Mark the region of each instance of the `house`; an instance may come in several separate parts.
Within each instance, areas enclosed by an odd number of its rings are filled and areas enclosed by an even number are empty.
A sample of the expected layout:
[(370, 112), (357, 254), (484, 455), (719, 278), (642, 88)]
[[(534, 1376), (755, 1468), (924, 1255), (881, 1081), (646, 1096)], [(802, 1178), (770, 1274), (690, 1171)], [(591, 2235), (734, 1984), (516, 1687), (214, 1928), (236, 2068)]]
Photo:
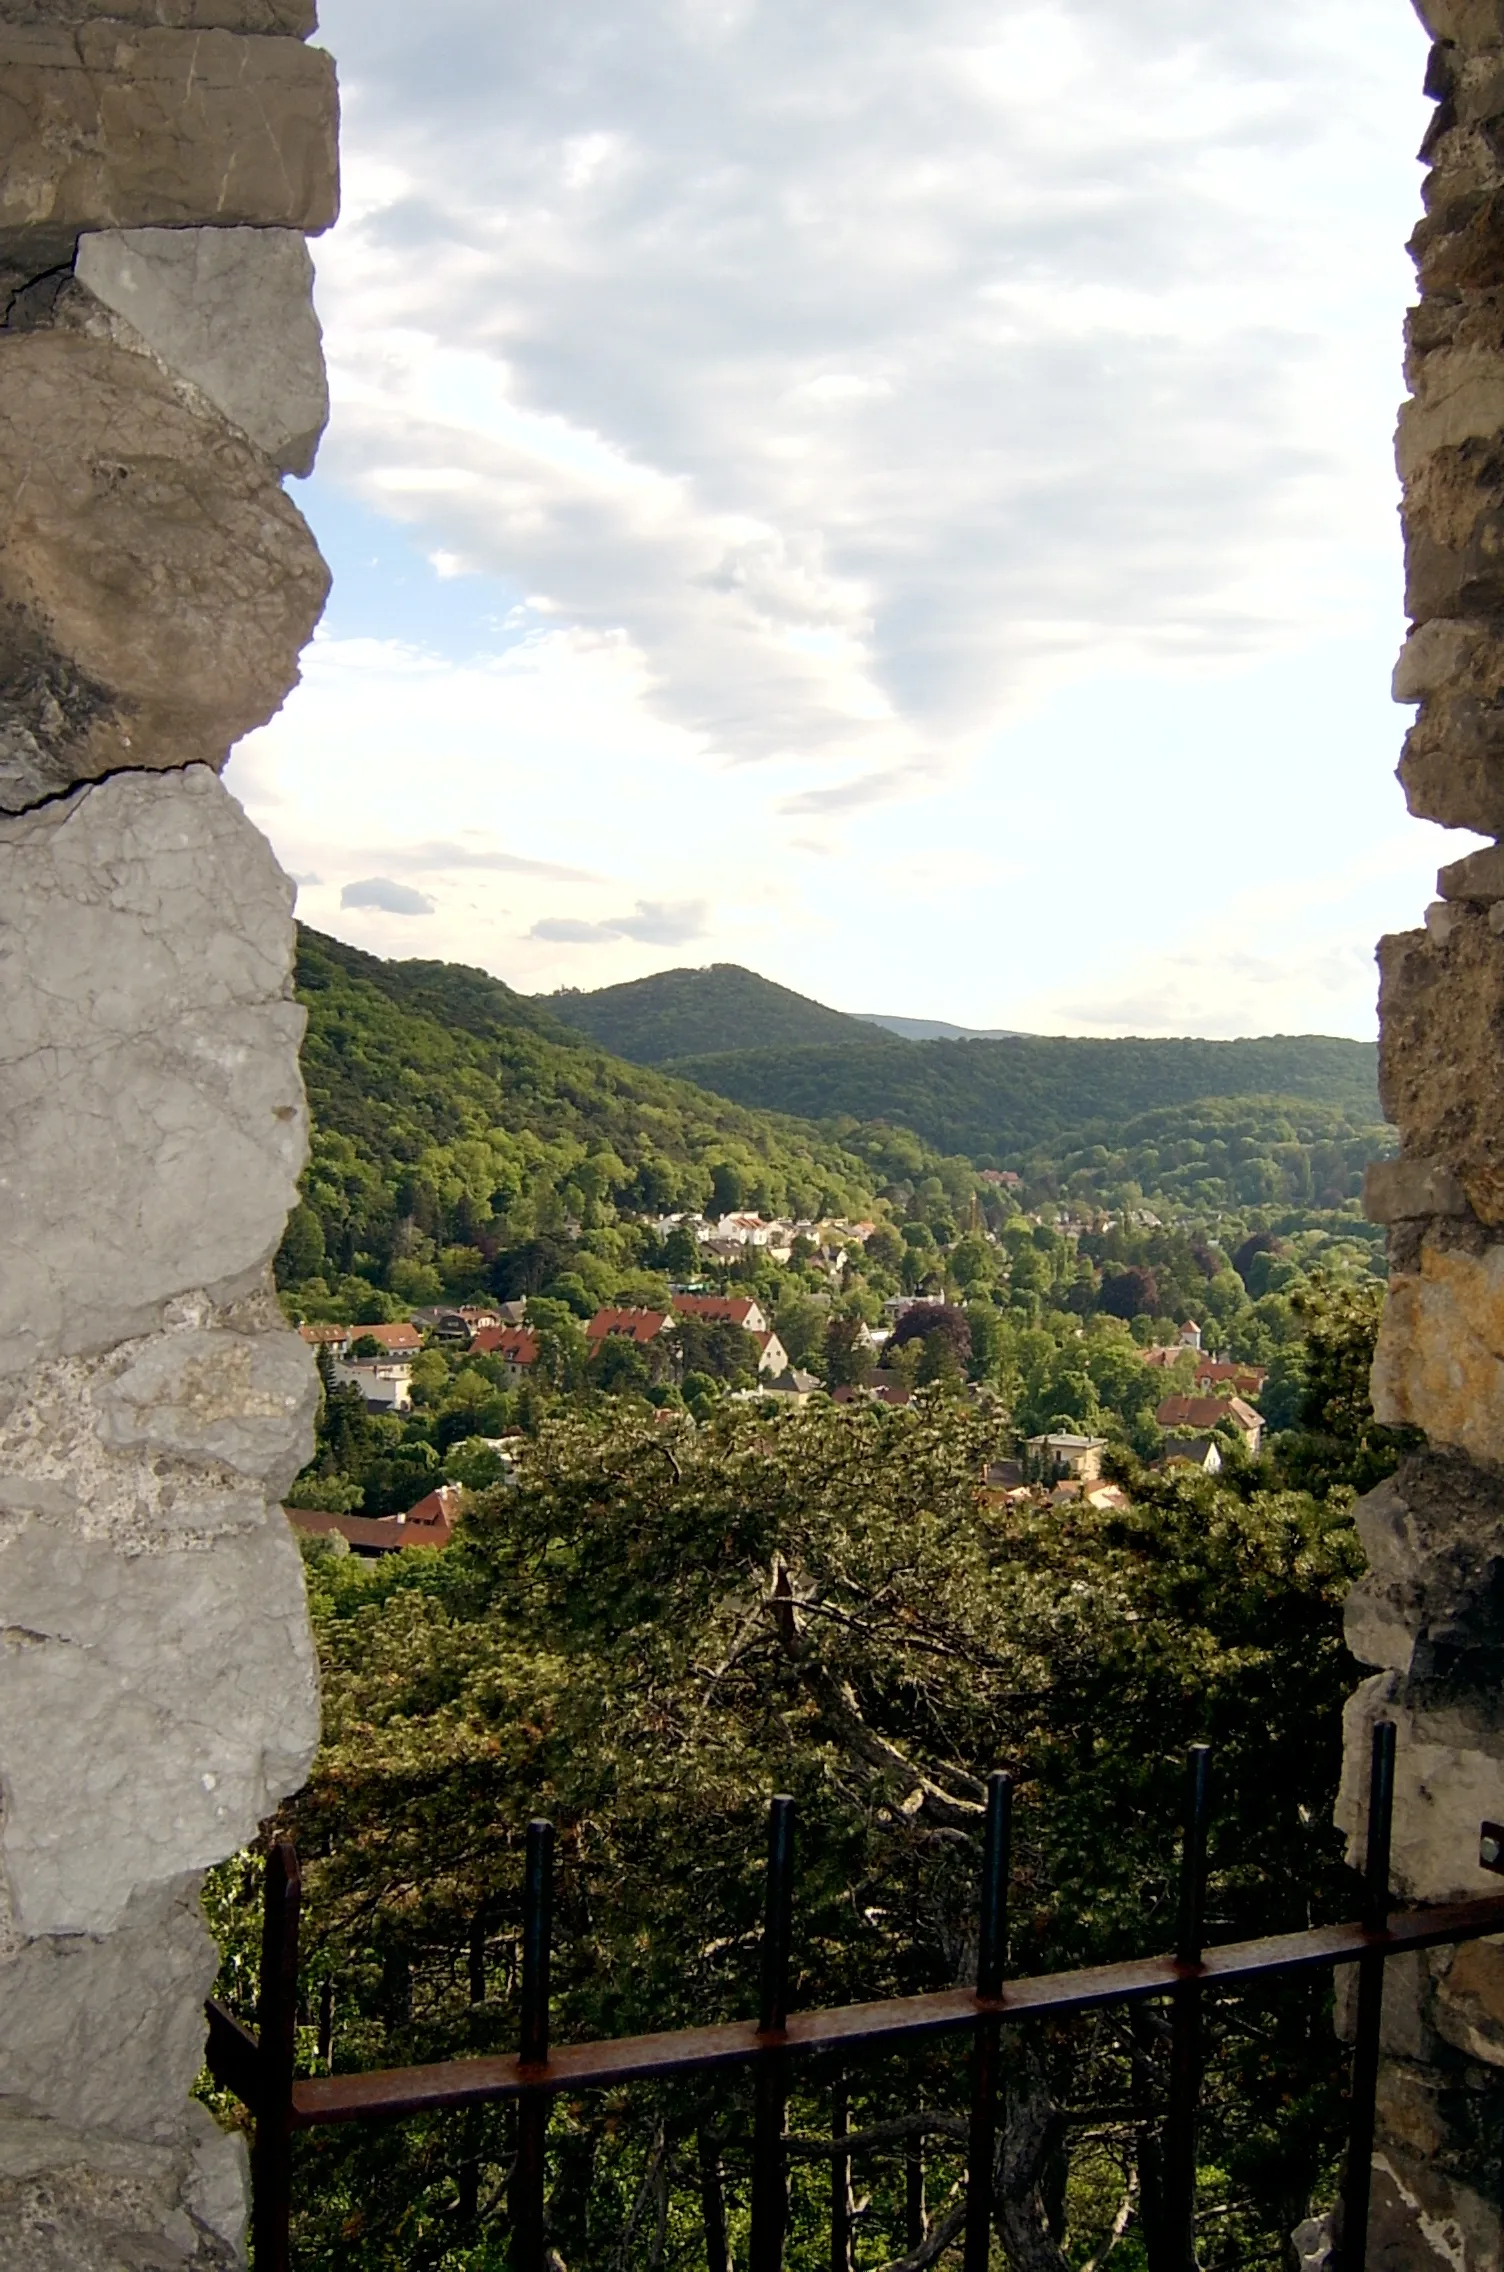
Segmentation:
[(1156, 1410), (1155, 1417), (1158, 1426), (1170, 1433), (1204, 1433), (1223, 1425), (1232, 1425), (1250, 1454), (1256, 1456), (1260, 1448), (1265, 1425), (1262, 1416), (1240, 1397), (1177, 1395), (1166, 1398)]
[(978, 1181), (988, 1186), (1001, 1189), (1016, 1189), (1021, 1187), (1022, 1177), (1014, 1171), (998, 1170), (979, 1171)]
[(1083, 1495), (1086, 1503), (1095, 1509), (1107, 1511), (1119, 1511), (1128, 1507), (1130, 1503), (1128, 1495), (1121, 1487), (1107, 1482), (1085, 1487)]
[(1107, 1439), (1060, 1432), (1040, 1435), (1026, 1440), (1026, 1453), (1029, 1464), (1047, 1479), (1057, 1480), (1067, 1476), (1082, 1482), (1096, 1481), (1100, 1477), (1102, 1453), (1107, 1449)]
[(1142, 1352), (1143, 1362), (1148, 1366), (1160, 1369), (1168, 1369), (1174, 1366), (1185, 1352), (1183, 1344), (1176, 1343), (1168, 1345), (1155, 1345), (1145, 1348)]
[(526, 1326), (506, 1325), (479, 1328), (470, 1340), (471, 1352), (495, 1358), (504, 1372), (508, 1386), (515, 1386), (528, 1377), (538, 1358), (539, 1346), (536, 1334)]
[(757, 1343), (759, 1352), (757, 1369), (760, 1375), (778, 1376), (788, 1370), (790, 1361), (782, 1344), (775, 1332), (770, 1330), (751, 1334), (751, 1338)]
[(333, 1356), (341, 1356), (359, 1329), (350, 1326), (320, 1323), (314, 1324), (304, 1323), (298, 1327), (298, 1333), (305, 1343), (316, 1350), (325, 1349)]
[(387, 1357), (411, 1359), (420, 1354), (423, 1347), (423, 1338), (420, 1330), (409, 1321), (400, 1323), (358, 1326), (352, 1329), (354, 1340), (369, 1338), (375, 1340)]
[(644, 1309), (626, 1308), (603, 1308), (597, 1311), (585, 1328), (587, 1342), (592, 1353), (608, 1338), (628, 1339), (641, 1346), (648, 1345), (668, 1329), (672, 1321), (670, 1314)]
[(770, 1329), (770, 1323), (757, 1300), (718, 1295), (685, 1293), (673, 1295), (672, 1306), (675, 1315), (700, 1319), (707, 1323), (731, 1324), (751, 1334), (766, 1334)]
[(411, 1408), (411, 1363), (405, 1359), (369, 1359), (354, 1361), (340, 1358), (333, 1361), (331, 1369), (335, 1386), (357, 1388), (369, 1411), (376, 1413), (405, 1412)]
[(1220, 1474), (1223, 1464), (1221, 1451), (1214, 1437), (1203, 1436), (1178, 1440), (1170, 1443), (1152, 1464), (1163, 1469), (1178, 1465), (1190, 1465), (1212, 1475)]
[(1265, 1368), (1231, 1361), (1201, 1357), (1196, 1361), (1193, 1379), (1194, 1389), (1203, 1394), (1236, 1395), (1255, 1402), (1261, 1393), (1268, 1377)]
[(1202, 1348), (1202, 1329), (1196, 1321), (1186, 1321), (1179, 1330), (1177, 1340), (1180, 1347), (1194, 1350), (1199, 1352)]
[(459, 1486), (445, 1484), (432, 1491), (404, 1514), (377, 1518), (286, 1508), (287, 1518), (294, 1528), (310, 1535), (336, 1535), (342, 1537), (353, 1552), (371, 1556), (417, 1547), (443, 1547), (449, 1544), (461, 1497)]
[(812, 1374), (791, 1367), (775, 1376), (762, 1379), (756, 1389), (735, 1391), (728, 1400), (734, 1402), (755, 1400), (767, 1395), (776, 1395), (802, 1408), (813, 1395), (823, 1392), (823, 1383)]

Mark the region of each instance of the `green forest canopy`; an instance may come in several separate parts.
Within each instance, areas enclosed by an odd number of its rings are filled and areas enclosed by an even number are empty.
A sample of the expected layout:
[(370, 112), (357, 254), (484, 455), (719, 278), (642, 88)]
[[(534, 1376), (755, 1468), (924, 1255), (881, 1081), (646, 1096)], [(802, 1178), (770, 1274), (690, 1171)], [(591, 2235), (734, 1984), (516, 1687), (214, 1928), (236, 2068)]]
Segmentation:
[(1209, 1098), (1267, 1096), (1309, 1100), (1341, 1111), (1361, 1126), (1380, 1122), (1375, 1045), (1319, 1035), (1224, 1041), (1193, 1039), (1143, 1040), (1020, 1036), (997, 1040), (843, 1043), (838, 1046), (740, 1050), (678, 1058), (666, 1069), (748, 1107), (775, 1110), (813, 1120), (897, 1121), (940, 1150), (1016, 1166), (1019, 1155), (1071, 1132), (1118, 1127), (1137, 1114)]
[(677, 969), (587, 992), (568, 988), (538, 1000), (556, 1019), (584, 1033), (615, 1054), (643, 1064), (658, 1065), (671, 1058), (735, 1047), (777, 1048), (804, 1044), (822, 1046), (847, 1041), (881, 1042), (881, 1031), (867, 1020), (838, 1012), (735, 964), (716, 964), (700, 969)]

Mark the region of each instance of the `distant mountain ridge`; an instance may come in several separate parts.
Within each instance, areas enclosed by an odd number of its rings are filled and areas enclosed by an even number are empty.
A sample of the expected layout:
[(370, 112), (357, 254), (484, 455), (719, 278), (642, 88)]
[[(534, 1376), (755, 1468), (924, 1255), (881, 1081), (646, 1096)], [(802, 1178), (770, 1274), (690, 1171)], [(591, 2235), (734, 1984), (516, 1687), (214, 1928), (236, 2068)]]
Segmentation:
[(661, 1068), (744, 1105), (791, 1114), (815, 1123), (884, 1122), (900, 1124), (943, 1152), (1005, 1164), (1067, 1132), (1078, 1145), (1145, 1112), (1200, 1100), (1233, 1097), (1304, 1100), (1337, 1108), (1357, 1126), (1380, 1127), (1376, 1045), (1332, 1037), (1301, 1036), (1222, 1041), (1196, 1039), (1094, 1039), (1021, 1035), (1006, 1039), (848, 1042), (829, 1048), (750, 1049), (674, 1059)]
[(679, 968), (588, 992), (568, 990), (531, 999), (553, 1019), (583, 1033), (614, 1054), (643, 1065), (659, 1065), (673, 1058), (728, 1050), (828, 1045), (851, 1041), (883, 1044), (869, 1020), (836, 1011), (736, 964), (714, 964), (701, 969)]
[(955, 1040), (1016, 1038), (1019, 1029), (978, 1029), (957, 1025), (945, 1020), (924, 1019), (877, 1013), (853, 1013), (863, 1021), (881, 1028), (907, 1040)]

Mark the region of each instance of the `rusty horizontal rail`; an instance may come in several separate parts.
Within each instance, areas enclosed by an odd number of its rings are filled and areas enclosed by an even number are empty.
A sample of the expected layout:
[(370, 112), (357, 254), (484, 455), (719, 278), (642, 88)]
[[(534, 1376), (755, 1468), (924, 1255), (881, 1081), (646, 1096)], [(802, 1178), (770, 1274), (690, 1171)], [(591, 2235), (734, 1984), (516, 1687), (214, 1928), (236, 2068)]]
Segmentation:
[(981, 2022), (1068, 2014), (1165, 1995), (1180, 1985), (1225, 1989), (1299, 1971), (1338, 1966), (1369, 1956), (1387, 1958), (1456, 1941), (1504, 1934), (1504, 1895), (1464, 1904), (1402, 1912), (1380, 1933), (1349, 1922), (1210, 1948), (1198, 1967), (1163, 1956), (1008, 1981), (997, 1998), (982, 1998), (965, 1988), (791, 2015), (783, 2032), (761, 2033), (752, 2021), (558, 2047), (545, 2062), (525, 2064), (514, 2054), (300, 2080), (293, 2085), (293, 2121), (297, 2128), (435, 2111), (535, 2092), (557, 2094), (752, 2062), (765, 2053), (809, 2054), (861, 2045), (875, 2048), (924, 2036), (973, 2029)]

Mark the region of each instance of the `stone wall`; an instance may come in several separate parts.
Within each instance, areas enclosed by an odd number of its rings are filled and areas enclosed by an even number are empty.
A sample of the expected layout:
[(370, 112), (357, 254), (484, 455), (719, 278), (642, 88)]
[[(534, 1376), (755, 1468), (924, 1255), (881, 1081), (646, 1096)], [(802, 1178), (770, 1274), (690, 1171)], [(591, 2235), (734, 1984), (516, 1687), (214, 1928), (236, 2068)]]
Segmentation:
[[(1428, 1445), (1357, 1510), (1370, 1570), (1347, 1607), (1348, 1642), (1373, 1673), (1351, 1701), (1340, 1822), (1361, 1858), (1370, 1726), (1381, 1715), (1398, 1725), (1393, 1887), (1409, 1901), (1497, 1894), (1500, 1882), (1478, 1868), (1479, 1821), (1504, 1818), (1504, 846), (1496, 843), (1443, 869), (1424, 927), (1380, 942), (1380, 1079), (1386, 1114), (1400, 1128), (1401, 1157), (1369, 1173), (1368, 1212), (1389, 1227), (1391, 1281), (1372, 1380), (1378, 1418), (1423, 1429)], [(1406, 401), (1397, 432), (1410, 630), (1395, 676), (1396, 699), (1418, 705), (1399, 771), (1412, 814), (1504, 838), (1504, 0), (1417, 0), (1433, 44), (1426, 86), (1438, 106), (1425, 140), (1424, 216), (1412, 241), (1421, 295), (1407, 322)], [(1369, 2267), (1382, 2272), (1498, 2272), (1504, 2141), (1504, 1948), (1483, 1944), (1394, 1963), (1388, 1970)]]
[(222, 2267), (243, 2261), (245, 2155), (188, 2097), (203, 2049), (202, 2003), (217, 1960), (196, 1901), (200, 1872), (237, 1848), (306, 1772), (317, 1733), (316, 1679), (297, 1554), (278, 1500), (309, 1451), (318, 1384), (306, 1349), (283, 1325), (268, 1276), (306, 1151), (289, 882), (216, 776), (234, 740), (278, 709), (323, 603), (328, 576), (281, 476), (308, 471), (327, 407), (305, 234), (328, 226), (337, 202), (333, 63), (312, 45), (313, 0), (0, 0), (0, 1504), (0, 2272)]

